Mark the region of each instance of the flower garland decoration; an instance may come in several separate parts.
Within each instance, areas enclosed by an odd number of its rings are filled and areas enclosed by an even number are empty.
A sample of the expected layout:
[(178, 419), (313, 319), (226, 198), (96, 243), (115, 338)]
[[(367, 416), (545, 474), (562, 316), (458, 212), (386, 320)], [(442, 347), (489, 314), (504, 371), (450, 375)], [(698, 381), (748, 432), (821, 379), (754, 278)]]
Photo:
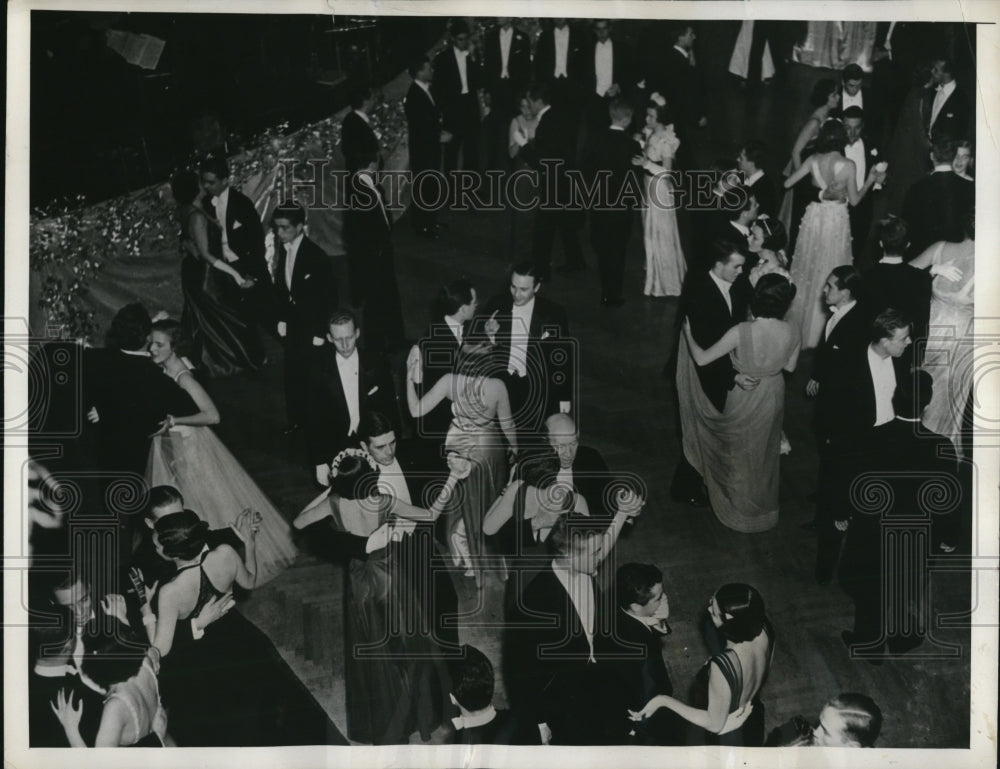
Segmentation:
[(346, 457), (357, 457), (363, 459), (369, 466), (372, 471), (378, 471), (377, 464), (370, 454), (362, 449), (352, 448), (347, 448), (338, 453), (331, 463), (330, 477), (333, 478), (339, 476), (339, 469), (342, 462)]

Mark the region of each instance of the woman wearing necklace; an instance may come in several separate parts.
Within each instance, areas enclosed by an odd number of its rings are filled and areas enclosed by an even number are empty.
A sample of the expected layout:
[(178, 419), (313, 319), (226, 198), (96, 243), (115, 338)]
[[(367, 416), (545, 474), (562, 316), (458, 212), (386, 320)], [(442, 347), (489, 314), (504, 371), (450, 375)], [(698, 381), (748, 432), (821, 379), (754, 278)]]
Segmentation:
[(198, 512), (214, 529), (230, 526), (236, 511), (246, 508), (257, 510), (261, 516), (260, 530), (257, 536), (257, 562), (256, 585), (260, 586), (276, 576), (296, 559), (297, 550), (291, 539), (291, 528), (239, 462), (212, 431), (211, 426), (220, 423), (220, 413), (211, 398), (179, 355), (178, 348), (183, 342), (180, 323), (169, 318), (153, 322), (150, 347), (151, 360), (190, 395), (199, 411), (187, 416), (168, 415), (154, 438), (147, 466), (146, 477), (151, 486), (170, 485), (178, 489), (189, 507)]

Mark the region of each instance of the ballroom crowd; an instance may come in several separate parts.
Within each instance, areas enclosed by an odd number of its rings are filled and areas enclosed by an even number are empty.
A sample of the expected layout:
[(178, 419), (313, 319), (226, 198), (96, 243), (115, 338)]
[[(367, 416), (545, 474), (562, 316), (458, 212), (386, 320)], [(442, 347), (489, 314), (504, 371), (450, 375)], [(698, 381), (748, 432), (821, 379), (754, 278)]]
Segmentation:
[[(814, 83), (809, 116), (790, 148), (745, 136), (733, 156), (700, 161), (710, 124), (693, 23), (651, 22), (635, 46), (621, 40), (611, 19), (554, 20), (535, 35), (505, 17), (481, 26), (453, 19), (441, 51), (412, 61), (406, 103), (411, 201), (404, 217), (420, 238), (447, 241), (460, 185), (447, 185), (444, 206), (434, 180), (465, 172), (502, 171), (535, 206), (516, 212), (531, 228), (531, 253), (511, 254), (502, 292), (488, 297), (458, 269), (437, 290), (427, 330), (415, 341), (407, 337), (394, 253), (396, 222), (379, 179), (387, 154), (368, 119), (379, 92), (369, 83), (353, 84), (340, 138), (349, 196), (340, 212), (349, 286), (307, 228), (311, 212), (290, 196), (263, 216), (232, 182), (225, 156), (217, 153), (171, 179), (181, 253), (182, 317), (154, 317), (139, 303), (120, 308), (101, 347), (45, 346), (38, 355), (71, 354), (78, 363), (78, 398), (55, 398), (36, 426), (29, 480), (32, 552), (29, 718), (32, 746), (222, 746), (405, 743), (445, 727), (447, 740), (466, 744), (805, 745), (873, 747), (884, 714), (869, 694), (833, 691), (814, 717), (766, 723), (766, 681), (782, 630), (768, 619), (764, 597), (738, 575), (705, 596), (704, 637), (708, 658), (689, 690), (676, 693), (662, 654), (671, 610), (661, 564), (628, 562), (615, 552), (622, 531), (642, 531), (646, 486), (628, 467), (611, 467), (579, 430), (582, 357), (569, 325), (576, 311), (547, 297), (552, 281), (574, 282), (595, 266), (600, 281), (599, 313), (616, 313), (628, 301), (677, 301), (677, 348), (664, 370), (676, 391), (682, 450), (670, 484), (671, 497), (750, 537), (778, 526), (786, 399), (814, 400), (817, 469), (814, 520), (817, 584), (841, 583), (855, 603), (854, 623), (842, 640), (857, 665), (910, 653), (927, 640), (927, 604), (885, 604), (882, 587), (920, 572), (926, 553), (966, 549), (974, 281), (974, 84), (956, 81), (955, 60), (931, 25), (873, 24), (870, 56)], [(233, 608), (249, 591), (279, 577), (302, 549), (342, 566), (346, 734), (342, 734), (264, 634)], [(301, 470), (319, 495), (301, 511), (279, 511), (211, 428), (227, 416), (205, 388), (208, 379), (261, 370), (280, 346), (288, 435)], [(794, 51), (772, 24), (741, 29), (731, 71), (748, 90), (783, 88)], [(503, 582), (501, 653), (493, 658), (460, 639), (459, 593)], [(59, 438), (59, 456), (38, 452), (58, 418), (76, 408), (84, 415), (79, 435)], [(640, 237), (645, 263), (642, 299), (623, 277), (632, 237)], [(786, 391), (786, 384), (806, 350), (811, 367), (805, 394)], [(906, 84), (901, 99), (880, 99), (884, 84)], [(507, 708), (493, 697), (502, 679)]]

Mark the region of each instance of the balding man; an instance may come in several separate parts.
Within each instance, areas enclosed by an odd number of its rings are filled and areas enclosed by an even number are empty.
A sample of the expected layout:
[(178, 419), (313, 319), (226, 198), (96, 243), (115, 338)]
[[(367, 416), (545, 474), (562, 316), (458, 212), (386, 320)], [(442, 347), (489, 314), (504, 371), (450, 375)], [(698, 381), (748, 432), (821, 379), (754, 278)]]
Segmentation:
[(579, 444), (579, 434), (574, 420), (566, 414), (558, 413), (550, 416), (545, 423), (549, 444), (557, 453), (560, 463), (558, 482), (571, 485), (586, 499), (591, 515), (607, 516), (611, 514), (606, 491), (612, 479), (605, 460), (597, 450)]

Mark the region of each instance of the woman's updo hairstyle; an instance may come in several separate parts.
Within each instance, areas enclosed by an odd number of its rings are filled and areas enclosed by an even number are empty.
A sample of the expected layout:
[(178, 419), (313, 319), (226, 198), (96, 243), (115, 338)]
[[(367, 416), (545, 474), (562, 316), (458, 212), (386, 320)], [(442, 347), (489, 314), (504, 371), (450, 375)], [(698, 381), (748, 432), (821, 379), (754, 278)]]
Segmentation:
[(759, 592), (752, 586), (741, 583), (731, 583), (723, 585), (716, 593), (715, 597), (722, 619), (722, 624), (719, 629), (725, 638), (735, 643), (749, 641), (757, 637), (765, 627), (766, 619), (764, 602)]
[(190, 560), (196, 557), (205, 547), (209, 528), (209, 524), (199, 518), (197, 514), (189, 509), (185, 509), (181, 512), (167, 515), (157, 520), (154, 529), (158, 537), (163, 553), (167, 558), (183, 560)]
[(359, 452), (355, 454), (348, 454), (339, 460), (336, 473), (330, 480), (331, 493), (344, 499), (359, 500), (367, 498), (378, 492), (379, 472), (365, 456)]

